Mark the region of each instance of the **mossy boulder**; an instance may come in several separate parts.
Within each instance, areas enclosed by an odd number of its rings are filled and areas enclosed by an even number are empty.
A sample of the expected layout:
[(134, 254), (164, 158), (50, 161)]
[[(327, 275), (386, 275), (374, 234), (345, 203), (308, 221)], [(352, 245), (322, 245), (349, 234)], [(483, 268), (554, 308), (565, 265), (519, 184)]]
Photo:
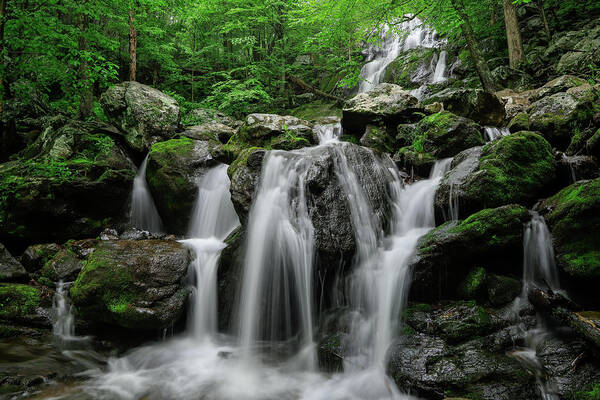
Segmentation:
[(422, 166), (431, 164), (435, 160), (452, 157), (466, 149), (484, 144), (481, 126), (473, 121), (446, 111), (442, 111), (426, 117), (416, 124), (414, 129), (407, 129), (405, 125), (401, 125), (398, 130), (398, 141), (408, 144), (397, 152), (393, 158), (407, 168), (415, 168), (421, 173)]
[(531, 204), (552, 190), (556, 174), (556, 162), (550, 144), (538, 134), (533, 132), (519, 132), (487, 144), (480, 150), (468, 150), (455, 158), (449, 172), (442, 180), (435, 197), (435, 203), (438, 215), (448, 215), (447, 211), (451, 200), (454, 204), (458, 204), (459, 217), (463, 218), (479, 210), (513, 203)]
[(263, 161), (266, 154), (265, 149), (257, 147), (250, 147), (242, 151), (232, 164), (228, 167), (228, 175), (231, 181), (230, 191), (231, 195), (231, 199), (237, 214), (244, 224), (247, 220), (255, 189), (258, 185)]
[(561, 150), (565, 150), (570, 143), (577, 132), (585, 128), (589, 123), (594, 112), (594, 95), (593, 88), (589, 87), (589, 94), (574, 92), (562, 92), (544, 97), (531, 105), (528, 109), (531, 130), (538, 131), (554, 146)]
[(227, 143), (237, 130), (223, 124), (216, 122), (203, 123), (205, 124), (187, 127), (181, 134), (181, 135), (195, 140), (208, 141), (215, 144), (223, 144)]
[(494, 306), (499, 306), (507, 304), (514, 300), (520, 293), (522, 289), (522, 283), (518, 280), (512, 277), (494, 274), (492, 274), (487, 277), (486, 282), (487, 293), (489, 302)]
[(52, 243), (47, 244), (38, 244), (29, 246), (20, 257), (20, 261), (25, 268), (30, 273), (34, 273), (39, 271), (47, 262), (53, 258), (55, 254), (59, 252), (61, 248), (58, 244)]
[(4, 246), (4, 245), (0, 243), (0, 282), (7, 282), (22, 281), (27, 280), (28, 276), (27, 272), (20, 262), (17, 261)]
[(504, 105), (498, 96), (491, 94), (480, 89), (458, 88), (447, 88), (427, 98), (424, 103), (429, 104), (437, 102), (444, 104), (444, 109), (462, 117), (469, 118), (483, 125), (499, 126), (505, 116), (505, 109)]
[(212, 109), (202, 108), (196, 108), (189, 111), (182, 116), (182, 124), (188, 126), (196, 126), (210, 124), (217, 124), (224, 125), (232, 129), (237, 130), (242, 124), (242, 122), (220, 111)]
[(544, 212), (546, 220), (551, 230), (558, 264), (563, 273), (569, 280), (582, 285), (577, 285), (578, 290), (590, 289), (592, 294), (596, 296), (597, 286), (600, 281), (600, 178), (592, 180), (574, 183), (543, 202), (540, 207)]
[(73, 303), (76, 307), (76, 317), (91, 323), (110, 324), (133, 330), (156, 330), (170, 326), (178, 320), (183, 312), (188, 293), (184, 280), (190, 260), (189, 250), (176, 241), (149, 240), (123, 241), (102, 241), (86, 259), (83, 269), (70, 289), (70, 293)]
[(406, 89), (415, 89), (419, 87), (424, 83), (429, 81), (430, 75), (434, 72), (429, 67), (436, 52), (435, 49), (419, 47), (417, 48), (408, 50), (403, 52), (393, 61), (386, 68), (383, 75), (382, 82), (392, 83), (400, 86)]
[(35, 314), (37, 310), (41, 305), (41, 294), (40, 290), (32, 286), (20, 284), (8, 283), (0, 283), (0, 319), (11, 320), (21, 320)]
[(532, 76), (521, 70), (511, 68), (505, 65), (503, 65), (496, 68), (492, 71), (492, 77), (496, 84), (504, 88), (508, 88), (520, 91), (531, 89), (533, 86), (534, 80)]
[[(135, 174), (135, 168), (124, 152), (99, 124), (71, 121), (67, 125), (57, 128), (50, 127), (39, 136), (36, 141), (23, 152), (23, 158), (0, 165), (0, 239), (7, 244), (23, 245), (31, 242), (62, 241), (73, 238), (94, 237), (108, 224), (117, 222), (123, 218)], [(63, 150), (66, 145), (67, 151), (56, 152), (57, 146)]]
[(363, 93), (357, 95), (346, 102), (343, 109), (342, 124), (345, 134), (351, 135), (359, 139), (364, 136), (367, 125), (381, 125), (392, 131), (399, 123), (411, 122), (414, 118), (414, 112), (419, 110), (418, 104), (418, 100), (407, 91), (402, 89), (400, 86), (387, 83), (382, 83), (370, 91)]
[(83, 266), (82, 262), (72, 250), (67, 248), (60, 250), (49, 260), (45, 263), (40, 272), (38, 280), (39, 282), (51, 287), (57, 282), (61, 281), (72, 281), (76, 279)]
[(100, 98), (100, 102), (106, 114), (112, 123), (119, 128), (128, 146), (133, 150), (140, 153), (147, 151), (153, 143), (173, 137), (178, 127), (180, 120), (180, 110), (176, 100), (162, 92), (149, 86), (134, 82), (124, 82), (108, 89)]
[(210, 168), (217, 164), (210, 154), (212, 146), (210, 142), (195, 140), (184, 137), (154, 144), (149, 153), (147, 165), (146, 178), (157, 208), (169, 232), (180, 234), (186, 233), (189, 221), (197, 195), (197, 180)]
[(530, 119), (528, 114), (524, 112), (520, 112), (515, 115), (509, 123), (507, 127), (511, 133), (515, 133), (521, 131), (530, 131)]
[[(439, 297), (444, 298), (453, 298), (461, 295), (465, 279), (472, 268), (484, 266), (487, 271), (496, 271), (507, 272), (519, 267), (522, 259), (523, 224), (531, 219), (527, 209), (518, 205), (508, 205), (502, 207), (483, 210), (460, 222), (449, 222), (434, 229), (420, 239), (413, 264), (414, 278), (410, 296), (421, 301), (435, 300)], [(475, 288), (478, 284), (468, 285)], [(476, 273), (474, 278), (480, 275)]]

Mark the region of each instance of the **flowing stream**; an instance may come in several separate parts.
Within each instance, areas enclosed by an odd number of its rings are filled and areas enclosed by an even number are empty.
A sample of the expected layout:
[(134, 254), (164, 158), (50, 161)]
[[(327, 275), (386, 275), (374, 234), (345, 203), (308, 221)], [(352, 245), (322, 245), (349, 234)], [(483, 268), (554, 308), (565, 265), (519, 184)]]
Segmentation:
[(140, 166), (134, 180), (131, 202), (131, 210), (130, 215), (132, 228), (133, 227), (153, 233), (161, 233), (163, 230), (163, 224), (152, 197), (146, 179), (146, 171), (148, 156), (147, 155)]

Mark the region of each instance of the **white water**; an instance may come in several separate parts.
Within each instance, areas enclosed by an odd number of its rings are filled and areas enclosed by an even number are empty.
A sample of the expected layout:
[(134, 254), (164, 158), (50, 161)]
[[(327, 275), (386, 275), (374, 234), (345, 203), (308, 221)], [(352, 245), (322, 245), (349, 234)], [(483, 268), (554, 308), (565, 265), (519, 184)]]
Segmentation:
[(72, 340), (75, 336), (75, 332), (74, 319), (71, 306), (68, 295), (68, 284), (65, 284), (62, 280), (58, 282), (53, 300), (53, 314), (54, 318), (53, 327), (53, 334), (61, 340)]
[[(402, 52), (418, 48), (436, 48), (444, 45), (445, 41), (438, 40), (436, 32), (422, 23), (417, 17), (413, 19), (402, 23), (399, 30), (405, 34), (399, 35), (392, 31), (388, 25), (384, 26), (380, 33), (381, 44), (377, 46), (369, 46), (367, 61), (361, 71), (361, 80), (358, 91), (361, 93), (369, 91), (379, 84), (386, 69)], [(447, 79), (447, 68), (446, 63), (447, 51), (440, 51), (439, 58), (437, 54), (428, 68), (421, 67), (413, 81), (424, 83), (440, 83)], [(420, 88), (414, 91), (417, 95), (419, 90), (424, 91)]]
[(488, 142), (510, 135), (510, 132), (508, 128), (500, 128), (489, 126), (485, 127), (484, 128), (484, 139)]
[(152, 233), (161, 233), (163, 230), (163, 224), (152, 197), (146, 181), (146, 171), (148, 154), (140, 166), (134, 180), (132, 193), (130, 217), (132, 226), (139, 229), (148, 231)]
[(314, 129), (317, 135), (320, 145), (329, 144), (327, 143), (337, 142), (339, 138), (342, 134), (342, 128), (341, 123), (333, 123), (331, 124), (319, 124), (315, 125)]
[[(555, 260), (551, 234), (542, 216), (535, 212), (531, 212), (532, 218), (525, 228), (524, 237), (524, 250), (523, 283), (522, 293), (515, 301), (514, 307), (516, 312), (523, 305), (530, 304), (527, 297), (530, 289), (537, 287), (559, 291), (559, 283)], [(543, 364), (537, 355), (537, 351), (550, 334), (546, 328), (540, 315), (538, 315), (536, 328), (524, 332), (525, 338), (525, 346), (510, 353), (527, 368), (535, 374), (537, 384), (542, 400), (559, 400), (555, 384), (546, 375)]]

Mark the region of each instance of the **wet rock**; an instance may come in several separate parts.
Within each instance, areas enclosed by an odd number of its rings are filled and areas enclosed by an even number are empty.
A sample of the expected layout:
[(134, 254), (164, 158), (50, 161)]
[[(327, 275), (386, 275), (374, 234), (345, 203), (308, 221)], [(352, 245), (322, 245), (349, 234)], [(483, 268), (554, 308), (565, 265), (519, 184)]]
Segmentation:
[(435, 70), (435, 63), (432, 68), (430, 67), (437, 49), (419, 47), (401, 52), (399, 56), (391, 63), (387, 67), (383, 75), (382, 81), (398, 85), (406, 89), (415, 89), (420, 87), (423, 82), (430, 81)]
[(507, 304), (514, 300), (520, 293), (522, 288), (522, 283), (518, 280), (510, 277), (492, 274), (486, 280), (488, 299), (493, 306), (499, 306)]
[(438, 102), (443, 104), (445, 110), (466, 118), (469, 118), (483, 125), (499, 126), (505, 116), (505, 111), (504, 106), (499, 97), (493, 94), (487, 93), (480, 89), (459, 89), (449, 88), (429, 97), (426, 101), (427, 104)]
[(383, 83), (368, 92), (359, 94), (346, 102), (343, 109), (342, 125), (345, 133), (354, 136), (359, 139), (364, 135), (367, 125), (372, 124), (378, 125), (381, 124), (389, 129), (394, 129), (400, 123), (406, 122), (413, 118), (412, 113), (417, 110), (418, 100), (407, 91), (396, 85)]
[(448, 215), (448, 210), (451, 199), (458, 208), (459, 217), (463, 218), (481, 209), (495, 207), (510, 203), (531, 204), (552, 189), (555, 178), (556, 163), (549, 143), (538, 134), (531, 132), (519, 132), (488, 144), (482, 149), (472, 149), (458, 155), (452, 163), (452, 169), (445, 175), (435, 196), (436, 211), (438, 215)]
[(108, 89), (100, 98), (100, 102), (106, 114), (114, 125), (119, 127), (126, 142), (131, 149), (140, 153), (147, 151), (153, 143), (170, 138), (174, 135), (180, 121), (180, 110), (176, 100), (156, 89), (136, 82), (124, 82)]
[(7, 282), (22, 281), (27, 280), (28, 276), (27, 272), (23, 266), (16, 260), (4, 246), (0, 242), (0, 282)]
[(496, 270), (505, 272), (519, 267), (522, 256), (523, 224), (531, 218), (524, 206), (510, 205), (494, 209), (485, 209), (458, 223), (447, 223), (434, 229), (419, 240), (413, 265), (413, 281), (410, 294), (412, 298), (422, 301), (450, 298), (454, 298), (459, 294), (460, 284), (472, 267), (484, 265), (488, 271)]
[(588, 181), (581, 181), (565, 188), (555, 195), (543, 201), (540, 206), (552, 233), (558, 265), (568, 283), (577, 288), (573, 293), (574, 299), (579, 299), (584, 303), (597, 303), (597, 286), (600, 281), (600, 228), (600, 178)]
[(464, 150), (484, 144), (481, 126), (473, 121), (445, 111), (424, 118), (411, 130), (405, 125), (401, 125), (398, 129), (398, 141), (407, 144), (394, 155), (394, 160), (407, 169), (413, 168), (422, 176), (427, 176), (421, 172), (427, 172), (435, 160), (452, 157)]
[(593, 114), (593, 103), (589, 98), (583, 97), (577, 97), (571, 94), (565, 92), (561, 92), (548, 96), (544, 97), (531, 105), (527, 111), (529, 115), (530, 125), (530, 129), (541, 132), (546, 139), (554, 146), (563, 150), (570, 144), (575, 131), (575, 127), (580, 126), (587, 125)]
[(254, 193), (259, 184), (262, 165), (266, 152), (264, 149), (254, 148), (250, 148), (244, 150), (230, 166), (227, 171), (231, 181), (230, 190), (231, 200), (241, 222), (247, 222), (249, 211), (251, 206)]
[(181, 135), (197, 140), (210, 141), (214, 143), (220, 143), (224, 144), (228, 142), (231, 137), (235, 134), (236, 130), (226, 125), (216, 122), (210, 122), (200, 125), (188, 127)]
[(83, 265), (75, 253), (69, 249), (62, 249), (50, 260), (44, 265), (40, 272), (39, 282), (47, 286), (53, 287), (56, 282), (61, 281), (72, 281), (76, 279), (79, 272), (82, 269)]
[(154, 144), (151, 149), (148, 158), (146, 176), (147, 181), (158, 211), (162, 217), (168, 231), (173, 233), (182, 234), (187, 231), (188, 222), (197, 196), (197, 180), (209, 169), (217, 164), (210, 154), (211, 146), (209, 142), (193, 140), (188, 138), (180, 138)]
[(219, 330), (223, 332), (232, 332), (237, 327), (234, 319), (237, 295), (241, 289), (243, 273), (243, 266), (245, 249), (244, 245), (246, 240), (244, 228), (240, 227), (233, 232), (229, 236), (225, 241), (226, 245), (221, 254), (217, 271), (218, 309), (218, 320)]
[(34, 273), (38, 271), (60, 250), (60, 245), (53, 243), (48, 244), (40, 244), (29, 246), (20, 257), (20, 260), (22, 264), (29, 273)]
[(572, 156), (567, 156), (563, 153), (559, 153), (558, 158), (558, 177), (563, 187), (573, 183), (578, 180), (593, 179), (600, 177), (600, 167), (596, 158), (597, 157), (584, 155)]
[[(5, 197), (0, 205), (0, 240), (9, 245), (20, 247), (32, 243), (94, 237), (108, 224), (117, 223), (123, 219), (136, 170), (124, 152), (109, 135), (96, 124), (75, 121), (71, 121), (61, 128), (48, 127), (26, 151), (23, 159), (0, 164), (0, 186)], [(52, 152), (57, 140), (65, 136), (70, 137), (70, 157), (55, 159)]]
[(167, 327), (176, 322), (183, 313), (188, 293), (183, 281), (190, 261), (189, 250), (178, 242), (154, 240), (128, 241), (100, 241), (92, 254), (89, 255), (80, 274), (70, 290), (72, 300), (77, 309), (76, 317), (89, 322), (111, 324), (134, 330), (156, 330)]

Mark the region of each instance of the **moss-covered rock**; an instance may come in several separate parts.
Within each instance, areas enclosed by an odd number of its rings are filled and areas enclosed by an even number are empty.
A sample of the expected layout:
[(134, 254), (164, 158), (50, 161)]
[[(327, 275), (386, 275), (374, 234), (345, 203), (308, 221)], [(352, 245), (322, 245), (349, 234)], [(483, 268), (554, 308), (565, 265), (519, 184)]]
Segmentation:
[(37, 308), (41, 306), (41, 294), (40, 290), (32, 286), (20, 284), (4, 283), (0, 283), (0, 319), (17, 320), (36, 313)]
[(429, 78), (429, 74), (420, 77), (420, 71), (425, 71), (430, 72), (428, 68), (437, 50), (435, 49), (419, 47), (417, 48), (408, 50), (403, 52), (391, 63), (387, 66), (384, 72), (382, 82), (392, 83), (400, 86), (406, 89), (415, 89), (421, 86), (421, 84)]
[[(73, 121), (59, 128), (50, 127), (39, 136), (37, 140), (23, 152), (23, 158), (0, 165), (0, 240), (20, 246), (29, 242), (41, 242), (50, 240), (63, 241), (67, 239), (96, 236), (106, 224), (116, 221), (123, 216), (135, 174), (134, 166), (113, 139), (97, 124)], [(53, 152), (59, 142), (61, 147), (68, 142), (69, 152)], [(65, 136), (69, 140), (60, 140)]]
[(493, 94), (487, 93), (480, 89), (457, 88), (448, 88), (427, 98), (424, 102), (427, 104), (438, 102), (444, 104), (444, 109), (462, 117), (469, 118), (483, 125), (488, 125), (497, 126), (501, 123), (505, 116), (505, 108), (499, 97)]
[(541, 209), (545, 210), (545, 217), (551, 229), (553, 237), (558, 264), (567, 277), (583, 283), (593, 284), (593, 291), (597, 291), (597, 284), (600, 280), (600, 178), (589, 181), (581, 181), (565, 188), (542, 203)]
[(490, 143), (483, 147), (479, 156), (470, 150), (465, 152), (472, 156), (459, 156), (453, 161), (451, 171), (443, 178), (435, 198), (436, 207), (439, 215), (444, 215), (452, 198), (454, 203), (458, 204), (459, 216), (463, 218), (479, 210), (513, 203), (530, 204), (551, 190), (556, 175), (556, 163), (549, 143), (536, 132), (519, 132)]
[(530, 131), (530, 122), (529, 115), (525, 112), (517, 113), (509, 123), (507, 127), (511, 133), (522, 131)]
[(289, 111), (289, 114), (300, 119), (308, 121), (316, 121), (324, 117), (329, 117), (331, 116), (342, 117), (342, 110), (336, 103), (326, 102), (321, 100), (317, 100), (306, 104)]
[(142, 153), (149, 149), (154, 142), (171, 138), (175, 133), (180, 121), (180, 110), (176, 100), (156, 89), (136, 82), (124, 82), (110, 88), (101, 96), (100, 101), (106, 114), (114, 125), (118, 126), (127, 144), (132, 150)]
[(197, 195), (197, 179), (201, 176), (211, 167), (217, 164), (210, 153), (212, 147), (209, 142), (195, 140), (185, 137), (178, 139), (174, 139), (154, 144), (149, 153), (147, 165), (146, 178), (157, 208), (169, 232), (181, 234), (186, 233), (189, 220)]
[[(447, 223), (434, 229), (420, 239), (413, 266), (414, 274), (411, 297), (425, 301), (439, 298), (451, 298), (461, 294), (461, 286), (471, 269), (477, 267), (484, 267), (489, 271), (509, 271), (520, 265), (522, 258), (523, 224), (531, 218), (526, 208), (518, 205), (508, 205), (499, 208), (483, 210), (458, 223)], [(471, 281), (481, 275), (476, 272)], [(475, 288), (480, 285), (467, 285)]]
[(481, 267), (476, 267), (470, 270), (458, 289), (458, 295), (463, 298), (468, 299), (477, 299), (483, 297), (486, 285), (487, 277), (487, 273), (485, 269)]
[(77, 309), (76, 316), (88, 322), (112, 324), (135, 330), (156, 330), (172, 325), (182, 315), (187, 297), (187, 290), (183, 282), (190, 259), (189, 251), (181, 244), (175, 241), (141, 240), (139, 241), (102, 241), (88, 257), (81, 272), (70, 290), (72, 300)]
[(408, 145), (400, 149), (394, 158), (408, 168), (411, 167), (419, 169), (425, 164), (429, 165), (433, 161), (454, 156), (465, 149), (484, 144), (481, 127), (473, 121), (446, 111), (443, 111), (423, 118), (411, 131), (405, 124), (398, 127), (398, 139)]
[(522, 285), (520, 281), (511, 277), (493, 274), (491, 274), (486, 281), (488, 300), (494, 306), (499, 306), (507, 304), (516, 298), (521, 293)]
[(79, 272), (82, 269), (83, 265), (75, 253), (68, 248), (59, 250), (52, 258), (45, 263), (40, 272), (38, 280), (42, 284), (53, 287), (55, 283), (62, 280), (65, 281), (72, 281), (76, 279)]
[(48, 261), (52, 259), (57, 252), (62, 248), (57, 244), (52, 243), (48, 244), (38, 244), (29, 246), (20, 257), (20, 260), (22, 264), (29, 273), (34, 273), (39, 271)]

